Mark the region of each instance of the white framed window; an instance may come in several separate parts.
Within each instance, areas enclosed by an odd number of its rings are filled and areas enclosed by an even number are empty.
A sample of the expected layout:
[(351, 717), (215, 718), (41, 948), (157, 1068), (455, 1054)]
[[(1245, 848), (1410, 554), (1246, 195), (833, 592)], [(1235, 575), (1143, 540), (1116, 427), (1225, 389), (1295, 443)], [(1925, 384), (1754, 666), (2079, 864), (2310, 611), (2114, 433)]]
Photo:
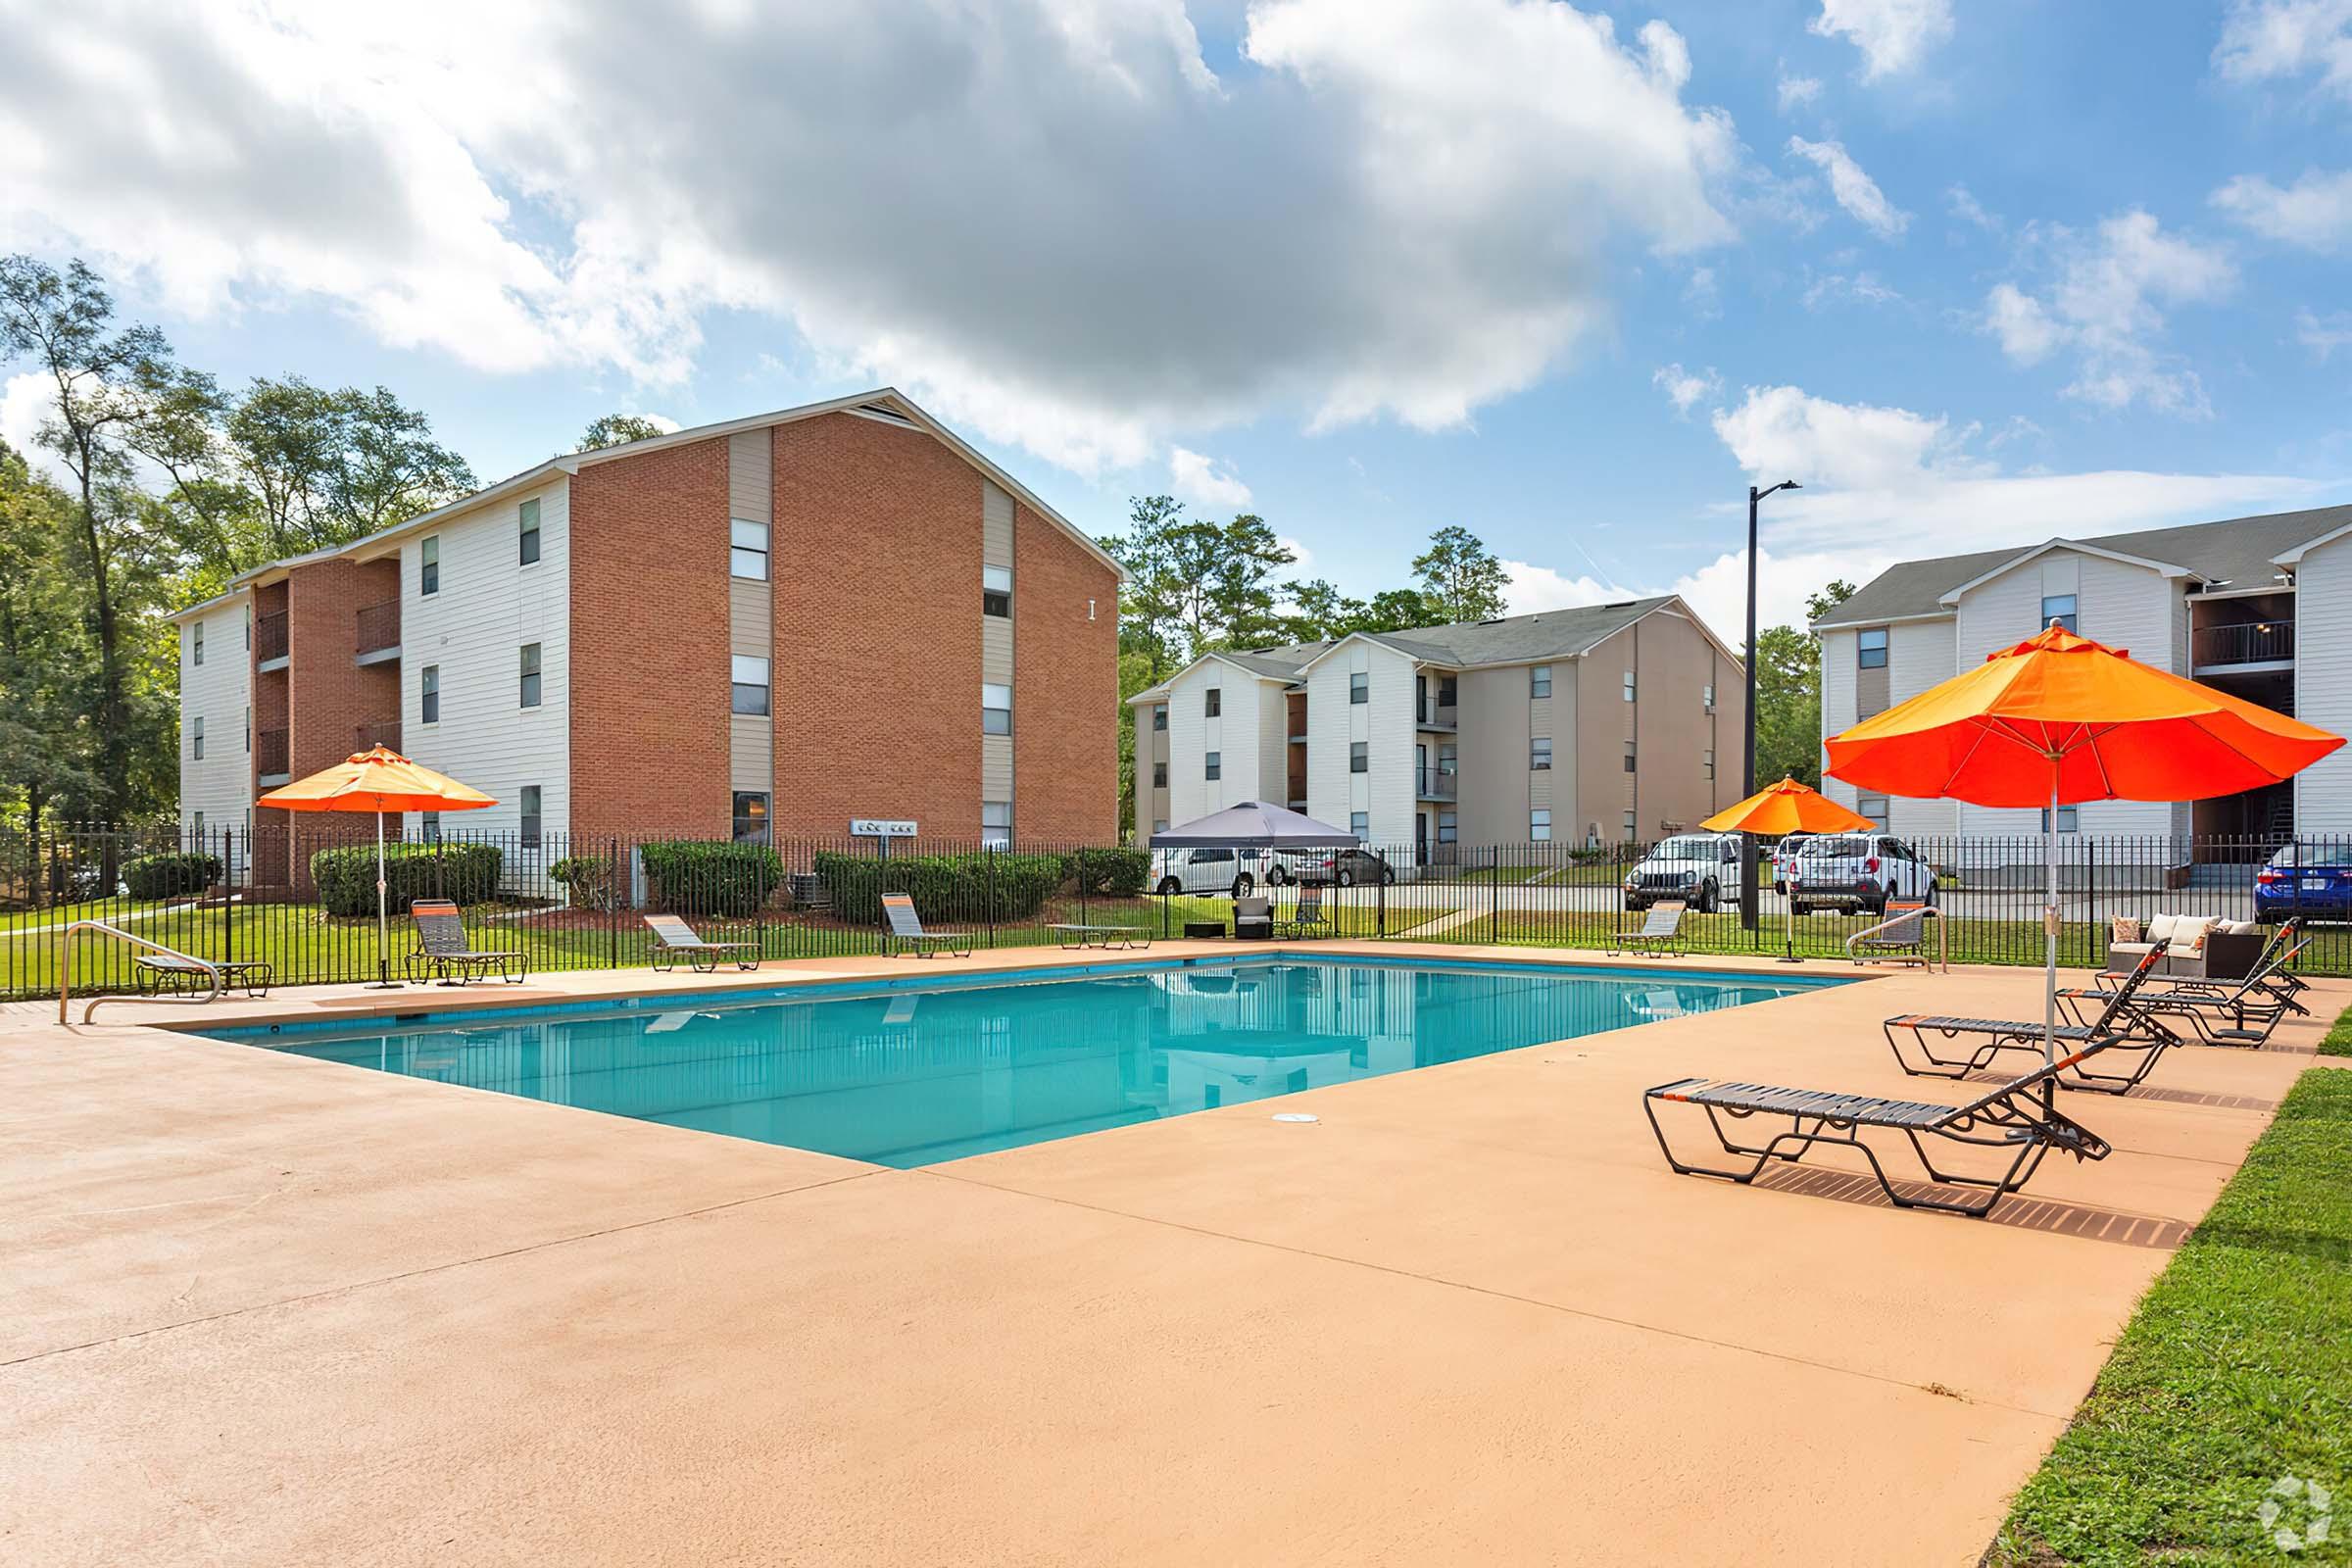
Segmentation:
[(2079, 633), (2078, 595), (2071, 594), (2049, 595), (2041, 598), (2040, 628), (2046, 628), (2054, 621), (2070, 633)]
[(1552, 694), (1553, 665), (1542, 664), (1530, 667), (1530, 699), (1548, 699)]
[(1635, 810), (1628, 809), (1623, 812), (1621, 825), (1623, 837), (1630, 842), (1635, 838), (1637, 831), (1637, 819)]
[(1369, 680), (1368, 672), (1356, 671), (1349, 675), (1349, 702), (1351, 706), (1368, 704), (1369, 696), (1368, 684)]
[(250, 754), (252, 750), (252, 710), (249, 704), (243, 710), (243, 749), (246, 754)]
[(1152, 709), (1152, 729), (1156, 732), (1165, 732), (1168, 727), (1168, 707), (1165, 703), (1154, 705)]
[(1168, 783), (1168, 763), (1162, 760), (1153, 762), (1152, 777), (1152, 787), (1156, 789), (1166, 788)]
[[(2063, 805), (2058, 808), (2057, 831), (2062, 834), (2080, 832), (2079, 808), (2072, 805)], [(2041, 832), (2049, 832), (2049, 808), (2042, 808), (2039, 813)], [(1875, 818), (1881, 820), (1881, 826), (1885, 825), (1883, 819)], [(1863, 811), (1867, 816), (1873, 813)]]
[(420, 841), (427, 844), (439, 844), (442, 838), (440, 813), (436, 811), (420, 812)]
[(1553, 763), (1552, 743), (1549, 737), (1535, 737), (1531, 739), (1530, 761), (1531, 770), (1551, 770)]
[(1168, 826), (1168, 819), (1158, 818), (1153, 821), (1152, 831), (1154, 835), (1165, 832)]
[(1858, 795), (1855, 808), (1858, 813), (1868, 818), (1883, 831), (1888, 826), (1888, 798), (1881, 793)]
[(1353, 811), (1350, 817), (1350, 830), (1359, 843), (1367, 843), (1369, 838), (1369, 820), (1367, 811)]
[(1350, 743), (1349, 769), (1351, 773), (1365, 773), (1369, 772), (1368, 752), (1368, 742), (1356, 741)]
[(1630, 703), (1637, 702), (1637, 676), (1634, 670), (1628, 669), (1623, 672), (1622, 692), (1623, 701)]
[(249, 605), (245, 607), (243, 617), (243, 645), (246, 650), (250, 651), (252, 644), (253, 620), (254, 616), (253, 608)]
[(534, 643), (521, 646), (519, 661), (519, 707), (528, 709), (542, 706), (542, 644)]
[(999, 566), (983, 566), (983, 609), (985, 616), (1009, 617), (1012, 589), (1012, 574), (1009, 568)]
[(1221, 715), (1221, 687), (1210, 687), (1205, 690), (1203, 712), (1205, 717), (1215, 717)]
[(732, 792), (732, 837), (736, 843), (762, 844), (769, 842), (770, 826), (769, 812), (770, 796), (763, 792)]
[(731, 712), (749, 716), (767, 716), (771, 713), (770, 662), (766, 658), (754, 656), (731, 656)]
[(192, 813), (192, 835), (198, 842), (199, 849), (205, 830), (205, 816), (203, 811), (199, 810)]
[(204, 663), (205, 646), (205, 623), (200, 619), (192, 624), (191, 639), (191, 664), (200, 666)]
[(537, 497), (521, 502), (518, 511), (518, 559), (520, 564), (526, 565), (538, 563), (541, 558), (541, 502)]
[(192, 757), (194, 760), (203, 760), (205, 756), (205, 721), (202, 715), (193, 716), (191, 733)]
[(1458, 841), (1458, 819), (1457, 812), (1450, 810), (1443, 810), (1438, 813), (1437, 822), (1437, 835), (1439, 844), (1452, 844)]
[(520, 848), (536, 850), (542, 846), (543, 805), (542, 787), (537, 785), (521, 786), (518, 793), (519, 834)]
[(428, 724), (438, 723), (440, 715), (440, 670), (437, 664), (423, 666), (420, 675), (420, 722)]
[(1548, 842), (1551, 837), (1551, 812), (1549, 808), (1532, 808), (1530, 814), (1530, 837), (1532, 842)]
[(1715, 751), (1710, 748), (1704, 751), (1703, 758), (1704, 777), (1711, 782), (1716, 778), (1716, 769)]
[(998, 683), (983, 683), (982, 690), (983, 733), (990, 735), (1009, 735), (1012, 730), (1012, 689), (1010, 685)]
[(1221, 780), (1221, 752), (1209, 751), (1204, 754), (1204, 779), (1210, 781)]
[(429, 596), (437, 593), (440, 585), (440, 539), (436, 535), (426, 537), (420, 541), (419, 550), (420, 570), (419, 589), (420, 595)]
[(1888, 633), (1887, 627), (1863, 628), (1857, 634), (1857, 667), (1865, 669), (1887, 667)]
[(1704, 685), (1702, 691), (1704, 711), (1713, 712), (1716, 707), (1716, 689), (1713, 683), (1709, 682)]
[(989, 848), (1009, 849), (1012, 841), (1012, 807), (1010, 802), (983, 802), (981, 813), (982, 843)]
[(1623, 771), (1627, 773), (1635, 773), (1638, 769), (1637, 744), (1630, 740), (1624, 743)]
[(734, 518), (730, 522), (730, 575), (739, 579), (764, 581), (769, 579), (770, 531), (767, 522)]

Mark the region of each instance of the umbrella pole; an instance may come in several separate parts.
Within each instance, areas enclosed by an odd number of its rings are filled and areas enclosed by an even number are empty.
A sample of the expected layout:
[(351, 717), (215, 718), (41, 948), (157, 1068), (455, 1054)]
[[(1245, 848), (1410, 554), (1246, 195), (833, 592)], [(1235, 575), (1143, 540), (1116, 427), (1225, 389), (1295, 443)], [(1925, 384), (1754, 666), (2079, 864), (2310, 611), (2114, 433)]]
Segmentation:
[(2060, 760), (2053, 755), (2050, 796), (2045, 828), (2045, 852), (2047, 882), (2047, 902), (2045, 906), (2045, 1065), (2054, 1064), (2056, 1058), (2055, 1042), (2059, 908), (2058, 878), (2058, 822), (2060, 780)]
[(386, 870), (383, 814), (379, 807), (375, 814), (377, 858), (378, 862), (376, 884), (378, 910), (378, 956), (379, 978), (371, 989), (399, 989), (390, 979), (388, 969), (388, 932), (386, 910)]
[[(1800, 961), (1794, 951), (1793, 943), (1794, 933), (1793, 894), (1784, 891), (1784, 921), (1786, 936), (1786, 952), (1780, 961), (1793, 963)], [(1776, 852), (1774, 863), (1778, 864)], [(1758, 846), (1760, 857), (1762, 846)]]

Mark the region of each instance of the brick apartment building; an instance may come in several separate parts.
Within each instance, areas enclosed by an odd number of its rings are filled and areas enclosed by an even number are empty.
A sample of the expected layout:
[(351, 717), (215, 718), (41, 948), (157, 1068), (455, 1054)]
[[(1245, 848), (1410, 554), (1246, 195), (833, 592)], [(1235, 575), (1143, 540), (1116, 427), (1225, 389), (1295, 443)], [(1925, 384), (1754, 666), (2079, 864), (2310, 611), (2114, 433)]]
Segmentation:
[(262, 880), (305, 858), (285, 812), (255, 811), (257, 795), (379, 741), (494, 796), (499, 804), (449, 825), (541, 836), (842, 837), (853, 816), (914, 819), (924, 840), (1109, 843), (1116, 829), (1117, 565), (1080, 530), (901, 394), (883, 390), (555, 459), (390, 530), (244, 573), (225, 594), (181, 612), (181, 815), (184, 828), (251, 827)]

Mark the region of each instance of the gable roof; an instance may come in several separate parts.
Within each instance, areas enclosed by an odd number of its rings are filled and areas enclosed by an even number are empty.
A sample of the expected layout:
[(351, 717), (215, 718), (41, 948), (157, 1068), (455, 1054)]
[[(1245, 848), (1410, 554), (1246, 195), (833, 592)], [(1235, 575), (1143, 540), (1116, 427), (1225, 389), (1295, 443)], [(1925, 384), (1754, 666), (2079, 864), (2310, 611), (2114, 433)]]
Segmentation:
[(1649, 613), (1672, 606), (1714, 641), (1704, 624), (1676, 596), (1666, 595), (1601, 605), (1542, 612), (1519, 616), (1394, 631), (1358, 631), (1337, 640), (1220, 655), (1262, 675), (1295, 680), (1328, 654), (1356, 639), (1378, 643), (1422, 662), (1460, 667), (1521, 663), (1574, 658)]
[(1902, 563), (1889, 567), (1814, 624), (1822, 629), (1950, 614), (1945, 598), (2049, 548), (2081, 546), (2097, 553), (2174, 567), (2210, 585), (2227, 581), (2245, 588), (2269, 583), (2277, 569), (2275, 563), (2318, 537), (2352, 523), (2352, 504), (2052, 542), (2021, 549), (2007, 549)]

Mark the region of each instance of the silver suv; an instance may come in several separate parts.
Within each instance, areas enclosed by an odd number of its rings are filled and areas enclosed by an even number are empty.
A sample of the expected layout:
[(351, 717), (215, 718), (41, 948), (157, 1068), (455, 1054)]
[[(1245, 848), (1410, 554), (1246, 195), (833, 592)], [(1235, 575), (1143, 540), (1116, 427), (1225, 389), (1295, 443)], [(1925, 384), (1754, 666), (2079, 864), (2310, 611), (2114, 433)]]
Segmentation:
[(1800, 846), (1787, 880), (1791, 914), (1802, 915), (1823, 907), (1883, 913), (1889, 899), (1936, 902), (1935, 870), (1906, 842), (1887, 834), (1831, 833), (1808, 839)]
[(1641, 910), (1659, 901), (1682, 900), (1695, 912), (1713, 912), (1722, 899), (1737, 896), (1741, 836), (1738, 834), (1685, 833), (1660, 840), (1623, 879), (1624, 906), (1628, 910)]

